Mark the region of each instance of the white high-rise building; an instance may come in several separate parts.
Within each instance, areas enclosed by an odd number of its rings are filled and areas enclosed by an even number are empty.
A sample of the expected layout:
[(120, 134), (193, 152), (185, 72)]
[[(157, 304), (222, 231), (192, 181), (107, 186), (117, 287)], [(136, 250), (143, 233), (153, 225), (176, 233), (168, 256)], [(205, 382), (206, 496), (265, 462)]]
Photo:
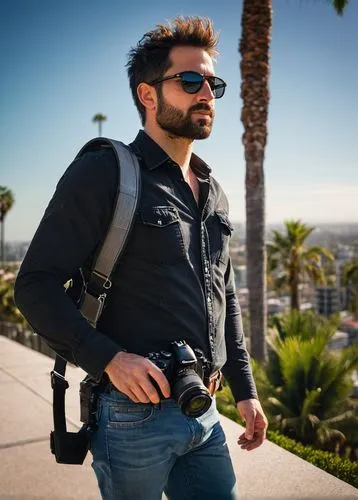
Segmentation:
[(343, 268), (346, 263), (354, 258), (354, 252), (350, 247), (346, 246), (341, 246), (337, 252), (335, 257), (336, 279), (336, 285), (338, 289), (339, 295), (340, 305), (340, 309), (343, 310), (347, 308), (348, 304), (347, 290), (343, 285)]

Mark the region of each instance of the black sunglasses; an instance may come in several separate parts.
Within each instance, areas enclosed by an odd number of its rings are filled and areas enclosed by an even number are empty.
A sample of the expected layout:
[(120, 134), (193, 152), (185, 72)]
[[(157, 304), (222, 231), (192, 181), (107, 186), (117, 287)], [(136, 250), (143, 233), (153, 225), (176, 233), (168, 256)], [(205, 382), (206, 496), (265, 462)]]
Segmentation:
[(147, 83), (150, 85), (155, 85), (162, 82), (167, 80), (179, 78), (183, 89), (186, 93), (193, 94), (197, 93), (203, 86), (205, 79), (208, 83), (216, 99), (220, 98), (224, 95), (226, 84), (221, 78), (214, 76), (209, 76), (201, 74), (197, 72), (191, 71), (184, 71), (174, 75), (163, 77), (165, 78), (157, 79)]

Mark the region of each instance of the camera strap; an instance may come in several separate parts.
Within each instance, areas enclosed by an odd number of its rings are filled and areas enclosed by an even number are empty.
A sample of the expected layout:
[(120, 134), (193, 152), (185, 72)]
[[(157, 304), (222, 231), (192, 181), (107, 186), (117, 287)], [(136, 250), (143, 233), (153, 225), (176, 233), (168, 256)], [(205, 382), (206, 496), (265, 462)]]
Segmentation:
[[(104, 240), (85, 287), (79, 309), (81, 313), (94, 328), (100, 317), (108, 291), (111, 287), (111, 275), (124, 249), (134, 222), (134, 217), (140, 194), (140, 167), (137, 157), (128, 146), (119, 141), (103, 138), (97, 138), (86, 143), (77, 155), (75, 160), (88, 152), (109, 148), (114, 152), (117, 161), (118, 171), (118, 185), (116, 206)], [(57, 353), (54, 368), (51, 374), (51, 384), (53, 391), (53, 410), (54, 430), (51, 434), (51, 450), (59, 463), (71, 463), (82, 464), (87, 452), (85, 431), (81, 429), (78, 433), (68, 433), (66, 428), (65, 405), (65, 393), (69, 385), (65, 378), (65, 374), (67, 361)]]

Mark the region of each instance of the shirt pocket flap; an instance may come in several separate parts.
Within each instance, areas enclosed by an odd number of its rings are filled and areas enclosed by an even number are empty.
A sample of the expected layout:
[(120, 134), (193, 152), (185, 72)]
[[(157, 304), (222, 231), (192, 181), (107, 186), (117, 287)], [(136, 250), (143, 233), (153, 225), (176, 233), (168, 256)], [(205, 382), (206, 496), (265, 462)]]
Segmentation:
[(159, 206), (157, 207), (149, 207), (141, 210), (141, 218), (143, 223), (149, 225), (161, 228), (169, 225), (178, 221), (179, 221), (179, 215), (176, 208), (171, 206)]
[(234, 229), (226, 213), (222, 212), (216, 212), (216, 214), (218, 217), (220, 221), (220, 223), (224, 225), (230, 234), (232, 233)]

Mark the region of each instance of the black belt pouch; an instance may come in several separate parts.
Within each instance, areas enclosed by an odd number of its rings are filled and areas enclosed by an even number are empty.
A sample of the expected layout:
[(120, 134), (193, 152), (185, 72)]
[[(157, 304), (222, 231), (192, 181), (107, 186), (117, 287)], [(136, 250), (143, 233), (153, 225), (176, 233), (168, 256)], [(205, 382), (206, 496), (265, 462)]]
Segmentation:
[(57, 463), (68, 464), (75, 464), (82, 465), (89, 449), (90, 441), (90, 433), (84, 426), (78, 433), (68, 432), (52, 431), (50, 435), (50, 441), (51, 451), (55, 456)]

